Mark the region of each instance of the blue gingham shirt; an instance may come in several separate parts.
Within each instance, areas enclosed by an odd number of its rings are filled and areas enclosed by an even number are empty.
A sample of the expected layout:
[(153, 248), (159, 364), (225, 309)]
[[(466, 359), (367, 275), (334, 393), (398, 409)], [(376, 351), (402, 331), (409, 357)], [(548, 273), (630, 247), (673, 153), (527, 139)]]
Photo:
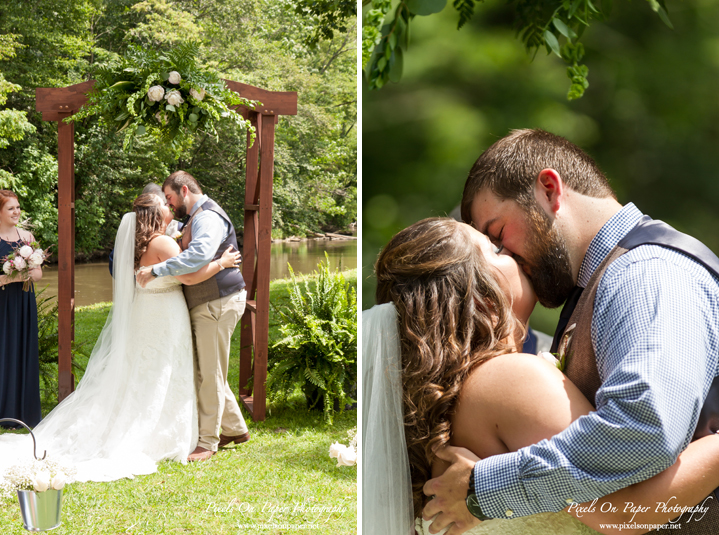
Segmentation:
[[(154, 265), (152, 270), (158, 277), (182, 275), (195, 272), (212, 261), (219, 248), (229, 233), (229, 224), (216, 212), (209, 210), (204, 210), (191, 220), (192, 234), (192, 239), (187, 249), (176, 256), (165, 261)], [(190, 212), (190, 217), (208, 200), (208, 196), (203, 195), (194, 205)]]
[[(475, 465), (475, 490), (483, 513), (490, 517), (505, 518), (561, 510), (573, 502), (587, 502), (651, 477), (672, 465), (691, 439), (705, 398), (718, 367), (719, 343), (719, 282), (702, 266), (684, 254), (659, 246), (643, 245), (628, 252), (610, 264), (597, 288), (591, 334), (602, 384), (596, 395), (597, 410), (579, 418), (560, 434), (519, 451), (486, 458)], [(609, 220), (591, 242), (579, 271), (578, 284), (584, 287), (603, 259), (639, 221), (643, 214), (631, 202)]]

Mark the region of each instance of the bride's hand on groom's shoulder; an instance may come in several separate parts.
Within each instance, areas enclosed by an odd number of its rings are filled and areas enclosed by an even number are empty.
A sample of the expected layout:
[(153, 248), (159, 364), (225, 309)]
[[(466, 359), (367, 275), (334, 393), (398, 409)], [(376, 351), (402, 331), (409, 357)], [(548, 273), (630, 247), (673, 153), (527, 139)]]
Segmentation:
[(447, 446), (435, 452), (438, 458), (451, 463), (443, 474), (426, 482), (423, 488), (424, 494), (432, 498), (425, 506), (423, 512), (423, 519), (428, 520), (435, 518), (430, 528), (430, 533), (437, 533), (452, 524), (450, 530), (444, 535), (459, 535), (479, 524), (481, 522), (469, 512), (466, 502), (470, 476), (475, 463), (481, 459), (466, 448)]

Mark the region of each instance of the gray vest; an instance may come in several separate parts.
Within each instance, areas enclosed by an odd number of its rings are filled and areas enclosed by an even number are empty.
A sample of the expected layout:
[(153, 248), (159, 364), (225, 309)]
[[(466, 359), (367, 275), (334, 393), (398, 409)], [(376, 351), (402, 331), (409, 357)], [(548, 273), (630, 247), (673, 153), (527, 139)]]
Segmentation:
[[(201, 283), (194, 285), (183, 285), (184, 294), (189, 309), (208, 302), (240, 291), (245, 288), (245, 283), (239, 268), (229, 268), (221, 271), (216, 275)], [(192, 240), (192, 223), (195, 216), (204, 210), (210, 210), (218, 214), (229, 224), (230, 228), (228, 236), (220, 245), (214, 256), (213, 260), (218, 260), (230, 245), (239, 250), (234, 227), (226, 213), (213, 200), (209, 199), (199, 207), (183, 228), (183, 234), (180, 244), (182, 251), (186, 250)]]
[[(719, 279), (719, 259), (703, 244), (697, 240), (676, 230), (664, 222), (644, 216), (636, 227), (630, 231), (608, 255), (593, 274), (578, 300), (568, 320), (566, 330), (558, 334), (558, 352), (562, 355), (566, 355), (565, 374), (578, 387), (591, 403), (595, 406), (595, 395), (601, 384), (596, 362), (596, 357), (591, 338), (591, 329), (596, 292), (602, 277), (610, 263), (630, 250), (641, 245), (657, 245), (673, 249), (688, 255), (704, 266), (711, 273)], [(719, 487), (712, 495), (708, 496), (704, 503), (708, 510), (705, 515), (698, 513), (691, 518), (689, 513), (685, 513), (681, 519), (681, 532), (685, 534), (706, 535), (719, 533)], [(719, 428), (719, 378), (715, 376), (701, 412), (693, 440), (715, 433)]]

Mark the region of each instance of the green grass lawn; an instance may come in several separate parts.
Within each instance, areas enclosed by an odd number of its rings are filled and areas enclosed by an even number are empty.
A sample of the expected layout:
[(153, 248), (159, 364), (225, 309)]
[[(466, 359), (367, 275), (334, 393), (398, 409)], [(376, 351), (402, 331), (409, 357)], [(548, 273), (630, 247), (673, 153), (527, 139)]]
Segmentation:
[[(267, 419), (263, 422), (253, 422), (245, 411), (252, 438), (249, 442), (222, 450), (209, 461), (184, 465), (168, 461), (161, 463), (156, 474), (108, 483), (74, 483), (65, 488), (63, 500), (63, 524), (52, 533), (63, 534), (234, 534), (238, 533), (287, 534), (291, 533), (354, 534), (357, 530), (357, 466), (336, 468), (336, 460), (329, 458), (328, 449), (332, 442), (348, 443), (347, 432), (356, 425), (356, 411), (347, 411), (337, 415), (332, 427), (323, 421), (321, 411), (306, 411), (304, 398), (298, 393), (282, 404), (269, 402)], [(102, 328), (110, 308), (109, 303), (80, 308), (76, 312), (76, 340), (89, 353)], [(0, 503), (0, 534), (25, 534), (17, 500)], [(270, 341), (279, 337), (276, 308), (287, 301), (287, 279), (271, 283)], [(230, 384), (237, 393), (239, 360), (239, 328), (233, 339), (230, 369)], [(356, 287), (356, 270), (343, 272), (348, 281)]]

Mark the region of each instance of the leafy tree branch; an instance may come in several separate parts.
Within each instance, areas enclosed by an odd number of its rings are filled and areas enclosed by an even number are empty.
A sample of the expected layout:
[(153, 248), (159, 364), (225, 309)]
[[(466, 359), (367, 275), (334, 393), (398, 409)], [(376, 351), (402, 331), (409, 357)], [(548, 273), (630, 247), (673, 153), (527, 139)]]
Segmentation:
[[(567, 63), (567, 75), (570, 80), (570, 87), (566, 97), (570, 100), (580, 98), (588, 86), (588, 67), (582, 63), (584, 48), (580, 40), (583, 33), (593, 21), (603, 21), (609, 17), (612, 7), (611, 0), (606, 0), (596, 5), (590, 0), (509, 0), (514, 9), (514, 25), (517, 36), (531, 54), (535, 55), (542, 48), (549, 54), (554, 54)], [(393, 0), (363, 0), (363, 67), (366, 80), (370, 89), (380, 89), (388, 82), (398, 82), (402, 76), (404, 55), (409, 49), (411, 23), (416, 16), (428, 16), (441, 12), (445, 7), (448, 0), (399, 0), (392, 11)], [(478, 0), (453, 0), (453, 6), (458, 12), (458, 30), (472, 19)], [(647, 0), (651, 8), (669, 28), (673, 28), (663, 0)]]

